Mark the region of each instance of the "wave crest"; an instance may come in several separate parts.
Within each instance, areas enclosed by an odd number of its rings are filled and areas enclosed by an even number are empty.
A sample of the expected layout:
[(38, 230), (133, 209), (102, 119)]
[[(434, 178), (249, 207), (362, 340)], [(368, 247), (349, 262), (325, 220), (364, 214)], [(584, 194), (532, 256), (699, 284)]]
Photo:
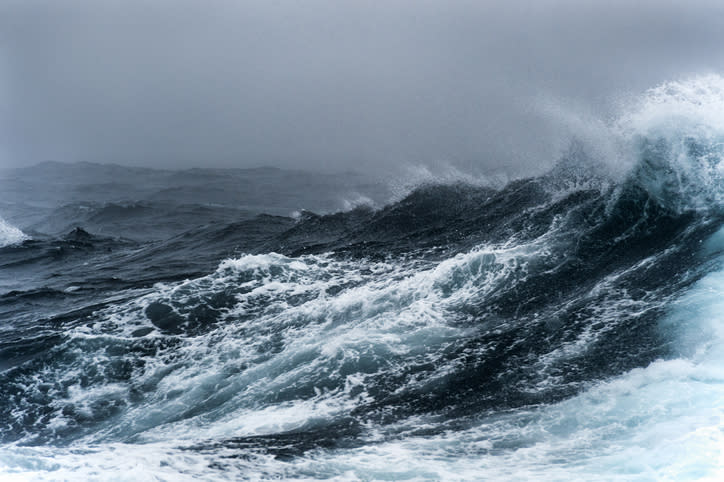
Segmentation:
[(16, 244), (28, 239), (28, 236), (19, 229), (7, 223), (4, 219), (0, 217), (0, 247)]
[(633, 184), (643, 189), (659, 204), (675, 212), (721, 210), (724, 206), (724, 76), (706, 75), (679, 81), (667, 82), (645, 92), (637, 98), (623, 102), (617, 114), (607, 120), (567, 111), (564, 106), (548, 107), (549, 113), (573, 131), (572, 138), (549, 177), (578, 185), (599, 180), (607, 181), (602, 185), (616, 185), (625, 190)]
[(661, 202), (679, 211), (691, 209), (704, 210), (724, 207), (724, 77), (710, 75), (679, 82), (669, 82), (648, 91), (634, 108), (621, 117), (617, 127), (629, 140), (638, 160), (634, 173), (650, 193)]

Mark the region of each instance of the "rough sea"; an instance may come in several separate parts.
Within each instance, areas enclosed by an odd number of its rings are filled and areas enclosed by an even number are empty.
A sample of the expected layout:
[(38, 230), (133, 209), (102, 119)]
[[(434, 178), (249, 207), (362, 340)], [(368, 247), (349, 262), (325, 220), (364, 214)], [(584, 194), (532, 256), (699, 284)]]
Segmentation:
[(724, 80), (716, 76), (662, 85), (631, 101), (619, 116), (586, 129), (549, 171), (504, 182), (433, 177), (405, 188), (370, 182), (355, 174), (317, 175), (272, 169), (163, 171), (106, 165), (45, 163), (32, 168), (4, 170), (0, 179), (0, 480), (267, 480), (721, 480), (724, 471)]

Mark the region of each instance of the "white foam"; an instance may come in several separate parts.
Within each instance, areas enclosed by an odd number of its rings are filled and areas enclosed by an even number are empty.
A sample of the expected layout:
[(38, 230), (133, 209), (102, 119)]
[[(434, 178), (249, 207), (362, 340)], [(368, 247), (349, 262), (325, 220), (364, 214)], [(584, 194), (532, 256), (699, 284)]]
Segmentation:
[[(343, 415), (365, 400), (365, 374), (353, 373), (336, 389), (315, 388), (313, 396), (275, 402), (263, 398), (309, 380), (323, 380), (347, 361), (354, 362), (376, 350), (383, 359), (464, 337), (462, 329), (446, 325), (439, 311), (463, 295), (465, 285), (450, 293), (435, 287), (437, 283), (456, 278), (455, 271), (463, 269), (474, 276), (495, 277), (482, 267), (504, 262), (505, 248), (491, 253), (471, 252), (409, 276), (388, 265), (375, 268), (388, 274), (334, 297), (318, 297), (295, 308), (284, 306), (285, 316), (276, 316), (273, 302), (258, 319), (249, 319), (251, 338), (244, 338), (237, 327), (222, 328), (213, 336), (192, 338), (173, 348), (173, 367), (158, 353), (158, 366), (149, 366), (138, 383), (158, 379), (151, 399), (70, 448), (3, 447), (0, 451), (2, 480), (96, 479), (115, 473), (118, 480), (177, 480), (249, 476), (298, 480), (321, 477), (349, 480), (405, 479), (506, 480), (558, 480), (574, 478), (586, 480), (682, 480), (711, 478), (724, 474), (720, 448), (724, 446), (724, 376), (721, 337), (724, 274), (718, 272), (698, 284), (661, 327), (665, 330), (679, 330), (683, 349), (690, 343), (704, 350), (693, 350), (692, 357), (658, 362), (595, 386), (578, 396), (557, 404), (485, 418), (469, 429), (427, 437), (412, 436), (390, 441), (373, 441), (357, 449), (313, 452), (285, 463), (252, 451), (242, 457), (219, 447), (206, 452), (179, 450), (178, 446), (201, 440), (276, 433)], [(325, 289), (326, 283), (306, 286), (304, 273), (321, 269), (348, 271), (325, 257), (308, 257), (295, 261), (275, 254), (229, 260), (211, 277), (163, 289), (182, 291), (203, 282), (212, 284), (256, 269), (263, 273), (258, 279), (277, 284), (273, 291), (251, 291), (240, 297), (240, 308), (245, 297)], [(270, 334), (283, 333), (285, 350), (260, 360), (255, 343), (265, 343), (264, 324)], [(70, 386), (70, 401), (81, 409), (118, 387), (89, 391)], [(287, 322), (290, 311), (298, 316), (318, 316), (318, 322), (304, 325), (302, 330)], [(139, 445), (104, 443), (135, 433)], [(334, 318), (346, 312), (358, 323), (340, 323)], [(255, 365), (240, 373), (234, 366), (256, 360)], [(227, 464), (223, 472), (210, 471), (209, 464)], [(207, 408), (189, 417), (183, 413), (206, 404)], [(407, 422), (419, 428), (425, 420)]]
[(323, 467), (331, 474), (351, 473), (361, 479), (550, 480), (721, 480), (724, 476), (724, 270), (707, 276), (695, 285), (687, 295), (677, 302), (661, 324), (661, 329), (676, 336), (681, 354), (679, 358), (658, 361), (592, 387), (579, 395), (556, 404), (483, 418), (479, 424), (467, 430), (433, 437), (414, 437), (331, 454), (318, 454), (294, 462), (302, 474), (313, 466)]
[[(265, 464), (270, 464), (272, 457), (257, 453), (251, 453), (244, 459), (234, 459), (230, 450), (217, 449), (211, 459), (208, 453), (201, 451), (185, 450), (173, 444), (147, 444), (137, 445), (116, 443), (74, 448), (44, 447), (0, 447), (0, 479), (9, 482), (62, 481), (67, 480), (137, 482), (217, 480), (241, 479), (247, 478), (251, 472), (262, 478)], [(219, 464), (214, 470), (208, 466), (212, 460)]]
[(28, 239), (28, 236), (23, 233), (20, 229), (11, 225), (4, 220), (0, 216), (0, 247), (16, 244)]
[[(432, 361), (470, 331), (452, 315), (472, 299), (494, 292), (501, 283), (511, 286), (526, 276), (529, 261), (547, 256), (554, 232), (530, 243), (481, 247), (436, 264), (411, 258), (393, 263), (358, 260), (340, 260), (330, 256), (286, 257), (278, 254), (250, 255), (222, 262), (214, 274), (172, 285), (158, 285), (155, 290), (129, 303), (111, 306), (95, 315), (96, 324), (77, 327), (64, 350), (78, 353), (80, 358), (69, 366), (48, 367), (62, 372), (59, 376), (69, 390), (55, 394), (52, 403), (56, 416), (48, 428), (62, 430), (71, 422), (62, 410), (68, 406), (92, 419), (96, 400), (123, 399), (123, 388), (110, 384), (87, 389), (80, 385), (80, 373), (123, 362), (106, 352), (107, 343), (126, 344), (138, 328), (152, 326), (143, 311), (152, 303), (159, 302), (190, 308), (207, 304), (209, 298), (224, 293), (233, 297), (231, 306), (223, 310), (218, 326), (197, 336), (182, 337), (179, 342), (144, 359), (143, 369), (134, 374), (133, 385), (152, 387), (142, 404), (129, 403), (118, 416), (83, 439), (84, 443), (102, 443), (134, 437), (149, 442), (266, 434), (298, 428), (343, 415), (368, 399), (366, 373), (394, 376), (409, 357)], [(410, 378), (408, 384), (420, 386), (446, 376), (457, 362), (442, 359), (435, 373)], [(57, 378), (51, 373), (43, 373), (27, 388), (31, 393), (43, 380)], [(273, 394), (287, 392), (291, 394), (276, 401)]]

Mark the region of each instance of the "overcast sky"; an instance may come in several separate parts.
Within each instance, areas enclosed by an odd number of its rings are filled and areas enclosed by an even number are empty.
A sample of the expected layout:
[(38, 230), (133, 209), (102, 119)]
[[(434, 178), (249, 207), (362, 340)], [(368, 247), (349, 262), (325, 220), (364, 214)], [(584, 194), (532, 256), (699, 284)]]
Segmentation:
[(380, 168), (408, 163), (448, 162), (473, 170), (549, 165), (564, 135), (557, 119), (543, 105), (552, 102), (591, 112), (605, 112), (612, 99), (639, 92), (662, 81), (724, 70), (724, 1), (602, 1), (328, 0), (107, 0), (0, 0), (0, 165), (26, 165), (45, 160), (109, 162), (167, 167), (272, 165), (331, 169)]

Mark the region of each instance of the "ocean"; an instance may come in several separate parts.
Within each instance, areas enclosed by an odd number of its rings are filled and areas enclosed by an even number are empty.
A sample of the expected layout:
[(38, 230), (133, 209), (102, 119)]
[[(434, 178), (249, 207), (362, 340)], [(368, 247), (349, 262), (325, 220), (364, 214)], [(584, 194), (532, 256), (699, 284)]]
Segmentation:
[(585, 132), (546, 172), (501, 183), (475, 179), (426, 179), (403, 189), (351, 173), (320, 175), (274, 169), (166, 171), (95, 164), (46, 163), (30, 168), (4, 170), (0, 181), (0, 479), (21, 480), (718, 480), (724, 472), (724, 82), (712, 76), (661, 85), (630, 101), (619, 116)]

